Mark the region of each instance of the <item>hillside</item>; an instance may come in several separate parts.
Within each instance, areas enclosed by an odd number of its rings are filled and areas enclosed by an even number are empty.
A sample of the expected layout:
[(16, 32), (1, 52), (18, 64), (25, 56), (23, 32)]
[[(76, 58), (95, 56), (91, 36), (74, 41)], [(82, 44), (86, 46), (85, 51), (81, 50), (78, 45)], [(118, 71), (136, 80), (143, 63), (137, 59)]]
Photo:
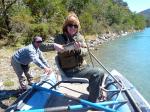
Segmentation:
[(143, 16), (131, 12), (128, 8), (128, 4), (122, 0), (20, 0), (10, 0), (12, 1), (7, 0), (3, 0), (3, 1), (0, 5), (1, 10), (0, 13), (0, 47), (4, 46), (8, 46), (12, 45), (13, 46), (26, 45), (31, 42), (33, 36), (38, 35), (44, 37), (44, 39), (48, 39), (50, 37), (62, 32), (62, 26), (64, 22), (64, 20), (68, 14), (68, 12), (72, 11), (76, 13), (79, 18), (81, 25), (81, 32), (85, 35), (100, 35), (104, 33), (110, 33), (114, 32), (120, 34), (120, 32), (124, 31), (125, 32), (129, 32), (135, 30), (140, 30), (145, 28), (145, 21), (143, 17)]
[(148, 9), (147, 9), (143, 11), (142, 10), (139, 14), (143, 15), (145, 17), (146, 21), (146, 26), (149, 27), (150, 27), (150, 8)]
[(141, 14), (148, 19), (150, 19), (150, 8), (148, 9), (147, 9), (143, 11), (140, 12), (140, 14)]

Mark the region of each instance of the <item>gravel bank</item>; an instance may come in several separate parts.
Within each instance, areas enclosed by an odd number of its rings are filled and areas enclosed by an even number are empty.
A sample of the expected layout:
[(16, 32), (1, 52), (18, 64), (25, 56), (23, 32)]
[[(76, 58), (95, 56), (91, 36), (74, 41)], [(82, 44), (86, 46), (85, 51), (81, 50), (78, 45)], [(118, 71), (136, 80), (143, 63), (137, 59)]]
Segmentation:
[[(16, 98), (6, 98), (2, 99), (3, 95), (2, 93), (7, 90), (7, 91), (20, 89), (19, 88), (19, 84), (18, 79), (12, 67), (10, 61), (11, 63), (11, 57), (16, 50), (15, 50), (8, 48), (1, 48), (0, 51), (0, 78), (1, 76), (0, 81), (0, 112), (4, 112), (5, 109), (11, 104), (12, 104), (15, 99)], [(56, 52), (45, 52), (43, 53), (46, 58), (48, 62), (54, 70), (55, 67), (54, 56), (55, 58)], [(38, 77), (43, 73), (42, 69), (41, 69), (34, 64), (31, 64), (31, 69), (30, 69), (33, 73), (34, 71), (35, 82), (37, 78)], [(8, 82), (13, 82), (8, 86), (7, 84)]]

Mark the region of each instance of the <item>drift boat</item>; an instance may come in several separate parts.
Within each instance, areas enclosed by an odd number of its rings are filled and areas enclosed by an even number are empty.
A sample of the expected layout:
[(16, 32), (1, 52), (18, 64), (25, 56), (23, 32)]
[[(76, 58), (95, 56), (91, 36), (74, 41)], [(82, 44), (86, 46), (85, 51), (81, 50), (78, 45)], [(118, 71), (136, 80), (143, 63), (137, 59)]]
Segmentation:
[(83, 78), (70, 78), (66, 77), (64, 73), (61, 70), (58, 63), (56, 57), (56, 63), (59, 69), (61, 78), (58, 79), (58, 76), (54, 73), (53, 73), (49, 75), (44, 75), (44, 79), (43, 77), (39, 82), (34, 84), (17, 99), (6, 111), (7, 112), (61, 112), (65, 111), (76, 112), (84, 112), (88, 111), (89, 112), (95, 109), (99, 111), (108, 112), (150, 112), (150, 106), (148, 103), (137, 90), (127, 79), (116, 70), (113, 70), (110, 72), (99, 62), (93, 54), (91, 54), (97, 61), (106, 71), (107, 72), (100, 87), (101, 101), (96, 103), (93, 103), (87, 100), (88, 98), (88, 93), (87, 89), (88, 85), (88, 80)]
[(52, 74), (44, 80), (36, 84), (33, 84), (32, 87), (22, 94), (6, 111), (7, 112), (17, 112), (15, 111), (22, 112), (52, 112), (61, 111), (82, 112), (88, 111), (91, 109), (89, 108), (94, 108), (100, 111), (113, 112), (148, 112), (150, 111), (150, 107), (146, 100), (143, 98), (133, 85), (118, 72), (114, 69), (111, 73), (119, 82), (123, 87), (120, 88), (118, 83), (110, 76), (105, 77), (104, 85), (101, 88), (102, 94), (106, 94), (107, 96), (104, 101), (102, 101), (98, 103), (94, 103), (87, 101), (88, 93), (85, 88), (89, 85), (88, 84), (85, 79), (78, 79), (64, 80), (57, 82), (55, 74)]

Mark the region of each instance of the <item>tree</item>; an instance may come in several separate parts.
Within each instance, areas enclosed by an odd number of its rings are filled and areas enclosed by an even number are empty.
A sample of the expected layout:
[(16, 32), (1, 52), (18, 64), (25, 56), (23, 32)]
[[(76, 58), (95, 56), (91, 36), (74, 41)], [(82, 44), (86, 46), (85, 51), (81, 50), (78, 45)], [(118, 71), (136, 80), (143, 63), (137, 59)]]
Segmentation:
[[(124, 0), (1, 0), (0, 3), (0, 35), (1, 39), (3, 36), (1, 35), (7, 35), (8, 38), (17, 38), (18, 33), (19, 33), (21, 42), (22, 41), (26, 41), (24, 42), (27, 43), (31, 41), (31, 37), (35, 35), (39, 35), (44, 36), (45, 40), (50, 35), (52, 36), (62, 31), (62, 25), (69, 11), (73, 11), (77, 14), (79, 18), (81, 23), (82, 31), (86, 34), (93, 34), (97, 33), (98, 34), (110, 32), (120, 32), (121, 30), (126, 31), (137, 29), (137, 30), (142, 29), (145, 27), (145, 19), (137, 14), (133, 13), (128, 9), (127, 5), (128, 4), (122, 1)], [(149, 23), (148, 19), (146, 23)]]
[(143, 16), (139, 14), (135, 14), (135, 12), (132, 17), (133, 18), (135, 27), (133, 27), (137, 30), (143, 29), (146, 25), (146, 22)]
[(1, 21), (0, 19), (2, 27), (7, 29), (9, 32), (11, 29), (10, 24), (10, 20), (9, 15), (10, 17), (9, 13), (9, 9), (11, 8), (14, 3), (16, 3), (17, 0), (1, 0), (0, 4), (1, 12), (0, 11), (1, 17), (0, 16)]
[(76, 15), (80, 15), (81, 14), (83, 9), (87, 6), (85, 5), (88, 4), (90, 0), (68, 0), (65, 4), (66, 7), (68, 11), (74, 11), (74, 12), (78, 14)]

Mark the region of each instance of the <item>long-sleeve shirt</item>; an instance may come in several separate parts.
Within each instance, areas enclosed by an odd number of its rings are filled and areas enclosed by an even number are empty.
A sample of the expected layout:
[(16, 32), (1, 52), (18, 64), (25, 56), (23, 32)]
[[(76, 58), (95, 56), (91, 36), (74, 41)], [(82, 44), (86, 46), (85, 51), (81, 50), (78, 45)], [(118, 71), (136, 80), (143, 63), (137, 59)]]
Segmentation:
[[(52, 42), (46, 43), (42, 43), (40, 47), (40, 50), (43, 52), (54, 51), (55, 50), (54, 47), (54, 43), (60, 44), (63, 45), (67, 44), (65, 38), (64, 40), (65, 36), (66, 35), (61, 34), (57, 35), (53, 40), (50, 41)], [(80, 55), (85, 56), (86, 56), (88, 51), (87, 48), (85, 41), (85, 40), (81, 34), (80, 33), (76, 33), (78, 34), (72, 38), (74, 40), (72, 41), (77, 41), (81, 43), (83, 45), (81, 46), (86, 46), (84, 47), (83, 47), (79, 50), (82, 50), (80, 51)]]
[(48, 63), (47, 62), (44, 58), (42, 54), (42, 53), (38, 47), (37, 49), (32, 45), (34, 44), (28, 44), (30, 45), (26, 46), (25, 47), (20, 49), (15, 53), (13, 57), (17, 60), (16, 61), (20, 63), (20, 64), (27, 65), (32, 62), (34, 63), (41, 68), (49, 67)]

